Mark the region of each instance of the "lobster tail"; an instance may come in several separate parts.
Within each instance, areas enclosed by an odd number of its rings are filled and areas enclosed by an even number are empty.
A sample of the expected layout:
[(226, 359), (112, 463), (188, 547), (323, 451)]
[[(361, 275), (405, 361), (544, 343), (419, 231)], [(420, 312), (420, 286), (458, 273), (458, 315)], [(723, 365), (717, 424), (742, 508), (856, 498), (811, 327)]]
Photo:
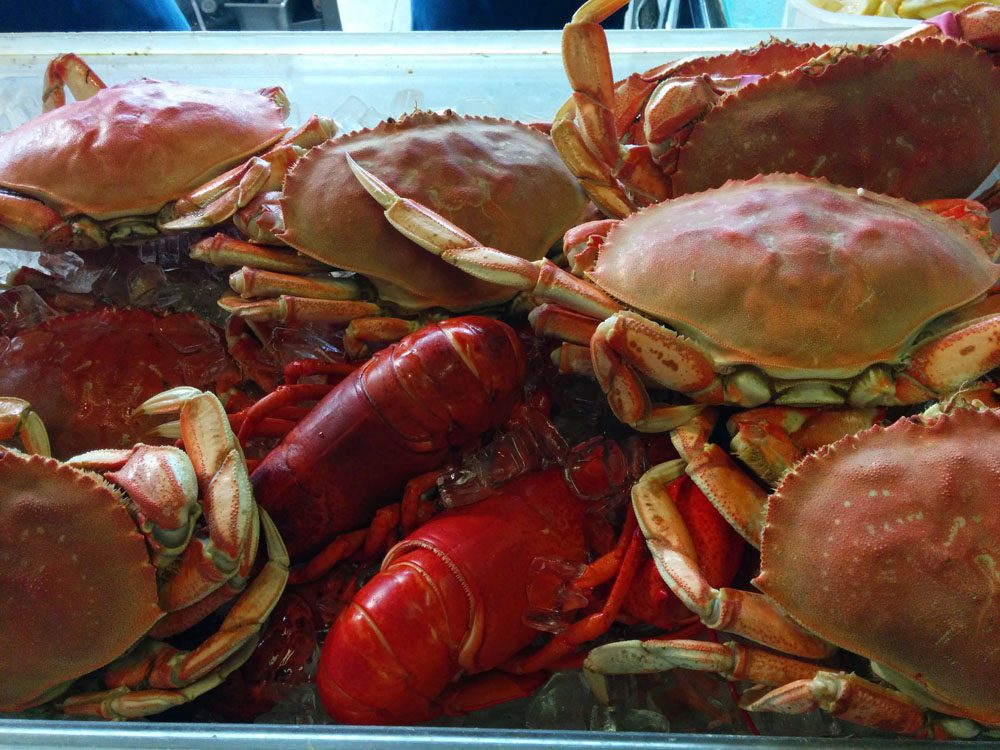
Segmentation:
[(442, 465), (450, 449), (504, 423), (521, 396), (525, 373), (524, 354), (514, 331), (501, 321), (468, 315), (428, 326), (378, 354), (332, 389), (261, 463), (251, 477), (258, 502), (273, 516), (294, 561), (308, 558), (339, 533), (367, 526), (378, 507), (398, 500), (408, 479)]

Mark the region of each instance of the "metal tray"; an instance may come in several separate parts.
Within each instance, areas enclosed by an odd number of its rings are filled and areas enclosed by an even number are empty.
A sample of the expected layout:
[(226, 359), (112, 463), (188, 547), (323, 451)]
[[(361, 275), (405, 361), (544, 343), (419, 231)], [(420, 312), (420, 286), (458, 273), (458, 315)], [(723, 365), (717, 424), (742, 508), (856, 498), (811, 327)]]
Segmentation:
[[(333, 116), (349, 127), (371, 124), (414, 108), (450, 108), (466, 113), (499, 115), (529, 121), (548, 120), (569, 94), (561, 60), (559, 31), (506, 33), (491, 32), (390, 34), (247, 32), (0, 35), (0, 130), (8, 129), (39, 113), (42, 73), (51, 56), (69, 51), (83, 55), (108, 84), (143, 77), (255, 89), (280, 83), (292, 101), (292, 125), (314, 112)], [(588, 748), (629, 749), (790, 748), (946, 748), (960, 743), (901, 740), (582, 732), (428, 727), (407, 728), (202, 724), (135, 722), (125, 724), (0, 719), (0, 748), (85, 748), (92, 750), (131, 748), (246, 749), (341, 748), (345, 750), (420, 750), (443, 747), (574, 750)], [(720, 52), (751, 45), (774, 36), (801, 41), (871, 43), (883, 40), (891, 33), (882, 29), (820, 30), (715, 30), (622, 31), (608, 33), (614, 64), (618, 76), (682, 57)]]

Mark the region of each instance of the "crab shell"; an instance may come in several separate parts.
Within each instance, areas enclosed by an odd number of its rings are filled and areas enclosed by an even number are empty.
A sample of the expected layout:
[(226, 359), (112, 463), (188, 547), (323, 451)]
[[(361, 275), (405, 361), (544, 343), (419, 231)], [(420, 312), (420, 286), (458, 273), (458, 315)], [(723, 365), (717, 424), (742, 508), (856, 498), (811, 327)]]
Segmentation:
[(235, 92), (230, 89), (197, 87), (141, 79), (103, 89), (85, 100), (72, 102), (45, 113), (0, 136), (0, 187), (39, 199), (65, 217), (82, 214), (98, 220), (154, 214), (171, 200), (181, 197), (209, 179), (274, 143), (286, 132), (283, 108), (262, 92)]
[(580, 219), (588, 203), (574, 176), (566, 168), (546, 135), (531, 126), (501, 119), (460, 116), (454, 113), (418, 112), (371, 128), (342, 136), (312, 148), (287, 175), (281, 201), (285, 231), (278, 237), (301, 252), (332, 266), (363, 274), (373, 281), (381, 298), (410, 310), (440, 307), (457, 312), (505, 301), (512, 296), (510, 289), (473, 278), (429, 254), (399, 234), (384, 218), (378, 204), (370, 198), (347, 165), (345, 154), (388, 179), (401, 196), (418, 200), (487, 243), (533, 261), (543, 257), (566, 230)]
[(750, 364), (778, 378), (848, 378), (877, 362), (899, 363), (918, 334), (936, 317), (980, 297), (1000, 278), (1000, 266), (991, 262), (983, 248), (958, 224), (905, 201), (842, 187), (796, 175), (766, 175), (651, 206), (625, 219), (609, 232), (589, 278), (615, 298), (688, 336), (711, 355), (717, 370)]
[(144, 540), (118, 494), (96, 475), (78, 470), (54, 460), (0, 448), (0, 598), (0, 706), (27, 707), (43, 702), (65, 682), (109, 664), (142, 638), (162, 614), (157, 604), (157, 581)]
[(220, 332), (190, 312), (161, 316), (139, 309), (103, 309), (55, 317), (12, 334), (0, 350), (0, 393), (31, 402), (47, 427), (55, 457), (67, 458), (92, 449), (109, 447), (129, 448), (141, 438), (148, 441), (147, 431), (156, 423), (156, 418), (135, 416), (132, 412), (140, 403), (167, 388), (184, 385), (223, 393), (243, 380), (239, 367), (228, 354)]
[(799, 172), (916, 201), (945, 197), (967, 197), (1000, 161), (1000, 72), (985, 53), (968, 44), (940, 38), (924, 38), (866, 49), (840, 50), (831, 63), (814, 61), (785, 72), (775, 72), (725, 98), (694, 126), (679, 155), (672, 183), (675, 196), (717, 187), (729, 179), (748, 178), (767, 172)]
[(927, 423), (906, 419), (844, 438), (826, 450), (805, 459), (787, 476), (769, 501), (762, 541), (761, 573), (753, 583), (803, 626), (836, 645), (873, 660), (877, 672), (927, 707), (993, 725), (1000, 724), (1000, 637), (1000, 585), (1000, 507), (1000, 412), (959, 409)]

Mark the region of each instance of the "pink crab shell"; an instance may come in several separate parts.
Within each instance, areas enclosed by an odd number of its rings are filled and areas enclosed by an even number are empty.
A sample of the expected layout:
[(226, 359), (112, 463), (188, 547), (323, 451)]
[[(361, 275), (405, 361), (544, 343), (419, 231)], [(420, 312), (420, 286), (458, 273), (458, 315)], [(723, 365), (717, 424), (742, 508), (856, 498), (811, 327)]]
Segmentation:
[(283, 107), (264, 94), (184, 85), (141, 79), (103, 89), (90, 98), (53, 109), (0, 136), (0, 185), (44, 202), (65, 217), (83, 214), (99, 220), (150, 214), (278, 140), (285, 132)]
[(78, 471), (56, 460), (0, 449), (0, 675), (0, 705), (6, 710), (28, 707), (47, 700), (46, 692), (105, 665), (136, 643), (163, 614), (157, 604), (157, 581), (144, 540), (118, 494), (96, 475)]
[(910, 688), (927, 706), (995, 726), (1000, 721), (1000, 547), (1000, 412), (958, 409), (927, 424), (907, 418), (842, 439), (828, 449), (805, 459), (789, 474), (769, 501), (762, 541), (761, 573), (753, 583), (803, 626), (839, 646), (870, 659), (890, 671), (885, 676)]
[(366, 193), (346, 163), (345, 153), (392, 185), (401, 196), (419, 200), (488, 245), (534, 261), (542, 257), (583, 214), (588, 203), (578, 183), (559, 158), (547, 135), (519, 122), (483, 117), (466, 117), (451, 113), (418, 112), (330, 140), (310, 150), (295, 166), (286, 179), (281, 205), (285, 229), (279, 239), (307, 255), (336, 267), (364, 274), (377, 286), (380, 297), (409, 310), (438, 306), (457, 312), (505, 301), (512, 296), (510, 289), (473, 278), (423, 250), (404, 237), (385, 220), (380, 206)]
[(604, 290), (631, 307), (668, 324), (710, 352), (718, 366), (754, 365), (779, 377), (850, 377), (876, 362), (899, 362), (917, 335), (932, 319), (982, 296), (1000, 277), (1000, 267), (989, 259), (982, 247), (959, 224), (908, 202), (797, 175), (772, 174), (677, 198), (645, 208), (624, 220), (609, 232), (590, 277)]

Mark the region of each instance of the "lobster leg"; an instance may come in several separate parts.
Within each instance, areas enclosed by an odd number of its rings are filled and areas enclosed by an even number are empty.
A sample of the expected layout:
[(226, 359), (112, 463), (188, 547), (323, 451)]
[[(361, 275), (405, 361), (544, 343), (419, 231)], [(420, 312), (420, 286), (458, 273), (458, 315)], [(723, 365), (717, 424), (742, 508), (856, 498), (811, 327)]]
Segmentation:
[(614, 577), (614, 583), (607, 599), (599, 611), (573, 622), (566, 630), (557, 634), (540, 649), (532, 654), (513, 660), (500, 668), (518, 674), (528, 674), (542, 671), (572, 653), (579, 646), (605, 633), (614, 622), (623, 604), (640, 565), (642, 556), (642, 538), (637, 529), (634, 515), (630, 514), (629, 519), (614, 550), (591, 564), (573, 584), (573, 589), (588, 590)]
[(421, 500), (424, 494), (435, 487), (442, 472), (435, 470), (415, 477), (407, 482), (401, 502), (394, 506), (386, 506), (378, 510), (370, 527), (340, 534), (305, 564), (295, 569), (290, 575), (290, 582), (294, 585), (315, 581), (326, 575), (339, 563), (356, 555), (363, 560), (371, 560), (381, 557), (401, 537), (407, 536), (435, 513), (435, 503)]

